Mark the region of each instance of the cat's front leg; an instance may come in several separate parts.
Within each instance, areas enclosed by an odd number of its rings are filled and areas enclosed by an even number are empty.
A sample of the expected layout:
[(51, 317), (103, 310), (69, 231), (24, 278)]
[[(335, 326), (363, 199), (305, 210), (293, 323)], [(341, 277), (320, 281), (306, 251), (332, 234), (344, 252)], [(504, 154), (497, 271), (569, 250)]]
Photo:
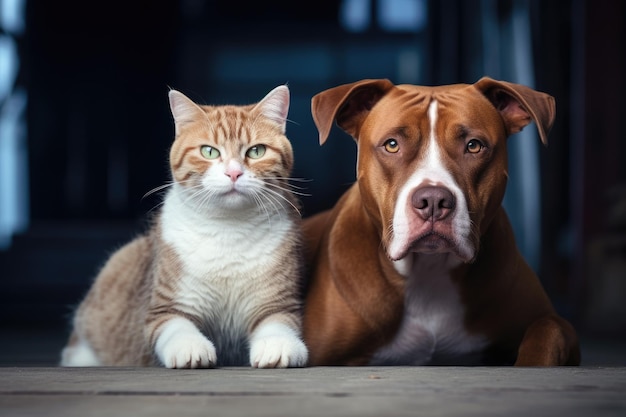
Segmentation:
[(259, 368), (275, 368), (298, 367), (306, 366), (308, 359), (308, 350), (300, 337), (298, 332), (283, 323), (275, 321), (266, 321), (257, 327), (250, 337), (250, 363), (252, 367)]
[(192, 322), (185, 318), (177, 317), (167, 321), (162, 325), (155, 344), (155, 354), (164, 366), (171, 368), (209, 368), (215, 366), (217, 358), (216, 354), (216, 350), (212, 342), (203, 335)]

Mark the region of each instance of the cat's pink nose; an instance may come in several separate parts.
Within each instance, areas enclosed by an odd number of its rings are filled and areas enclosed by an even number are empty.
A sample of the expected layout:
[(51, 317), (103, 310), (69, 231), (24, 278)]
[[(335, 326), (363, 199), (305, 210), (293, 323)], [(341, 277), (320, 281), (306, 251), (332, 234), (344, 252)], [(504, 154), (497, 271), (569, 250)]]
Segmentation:
[(243, 173), (241, 166), (237, 163), (231, 161), (228, 165), (226, 169), (225, 174), (231, 178), (232, 182), (236, 182), (237, 180)]

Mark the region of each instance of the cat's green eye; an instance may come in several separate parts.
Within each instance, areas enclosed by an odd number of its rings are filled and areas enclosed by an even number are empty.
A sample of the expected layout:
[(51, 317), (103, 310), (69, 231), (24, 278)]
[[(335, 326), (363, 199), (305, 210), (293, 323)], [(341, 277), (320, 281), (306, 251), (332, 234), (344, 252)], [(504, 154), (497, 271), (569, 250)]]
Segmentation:
[(258, 159), (262, 157), (265, 154), (266, 150), (266, 146), (261, 144), (253, 146), (246, 151), (246, 156), (252, 159)]
[(217, 149), (207, 145), (203, 145), (202, 147), (201, 145), (200, 151), (203, 157), (207, 159), (215, 159), (219, 157), (221, 153)]

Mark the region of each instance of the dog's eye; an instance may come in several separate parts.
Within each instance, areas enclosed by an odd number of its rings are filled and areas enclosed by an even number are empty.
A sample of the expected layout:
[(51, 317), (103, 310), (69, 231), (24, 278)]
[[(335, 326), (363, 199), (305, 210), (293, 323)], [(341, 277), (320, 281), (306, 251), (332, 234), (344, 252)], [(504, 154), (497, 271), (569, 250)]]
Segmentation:
[(399, 143), (394, 139), (387, 139), (383, 145), (386, 151), (390, 153), (397, 153), (399, 150)]
[(469, 153), (479, 153), (484, 147), (484, 145), (480, 141), (476, 139), (472, 139), (467, 143), (466, 147), (466, 151)]

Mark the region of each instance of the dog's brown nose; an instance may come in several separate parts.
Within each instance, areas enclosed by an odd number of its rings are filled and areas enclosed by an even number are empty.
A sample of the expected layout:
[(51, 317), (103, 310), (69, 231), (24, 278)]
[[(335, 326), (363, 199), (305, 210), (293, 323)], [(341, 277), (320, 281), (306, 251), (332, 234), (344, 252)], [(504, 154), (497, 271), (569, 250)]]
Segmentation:
[(456, 204), (455, 196), (447, 188), (436, 186), (422, 186), (415, 191), (412, 197), (412, 204), (421, 218), (425, 220), (437, 221), (446, 218), (450, 213), (454, 211)]

